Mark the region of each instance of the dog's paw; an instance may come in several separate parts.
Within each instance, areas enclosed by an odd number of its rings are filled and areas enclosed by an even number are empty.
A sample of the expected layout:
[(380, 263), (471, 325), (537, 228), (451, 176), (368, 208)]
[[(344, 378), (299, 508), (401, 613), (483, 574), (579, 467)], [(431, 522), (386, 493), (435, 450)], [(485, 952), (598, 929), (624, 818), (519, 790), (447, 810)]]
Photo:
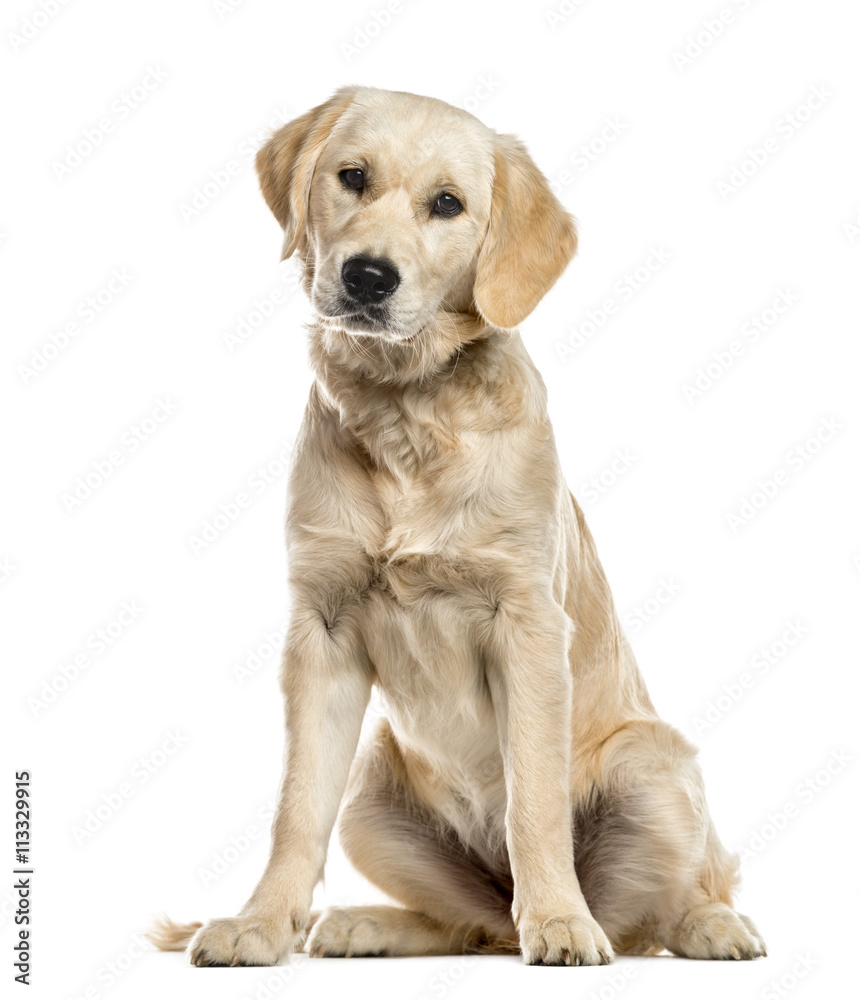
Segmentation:
[(754, 947), (753, 949), (755, 953), (752, 957), (767, 957), (767, 952), (765, 942), (754, 924), (750, 918), (743, 914), (737, 914), (749, 933)]
[(192, 964), (199, 967), (208, 966), (270, 966), (279, 964), (293, 949), (295, 935), (291, 932), (285, 933), (277, 930), (272, 923), (251, 917), (239, 917), (212, 920), (197, 931), (188, 946), (188, 953)]
[(684, 957), (699, 959), (749, 960), (767, 955), (764, 942), (751, 920), (721, 903), (714, 903), (696, 907), (687, 914), (676, 932), (677, 945), (671, 949)]
[(323, 913), (315, 923), (308, 941), (307, 950), (311, 957), (336, 957), (381, 956), (386, 954), (382, 928), (374, 917), (363, 912), (361, 908), (330, 908)]
[(524, 961), (531, 965), (566, 965), (579, 966), (608, 964), (612, 961), (613, 953), (608, 939), (598, 924), (590, 916), (566, 915), (552, 917), (542, 920), (525, 920), (520, 929), (520, 945)]

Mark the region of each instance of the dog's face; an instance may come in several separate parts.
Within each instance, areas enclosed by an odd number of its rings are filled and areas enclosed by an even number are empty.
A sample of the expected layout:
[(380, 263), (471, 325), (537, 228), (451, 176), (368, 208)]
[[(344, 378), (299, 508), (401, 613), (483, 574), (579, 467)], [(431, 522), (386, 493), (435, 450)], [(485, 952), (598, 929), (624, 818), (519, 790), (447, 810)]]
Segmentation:
[(432, 321), (439, 310), (466, 311), (471, 303), (476, 258), (489, 221), (494, 168), (492, 135), (472, 117), (441, 102), (377, 91), (351, 103), (338, 120), (318, 160), (311, 185), (309, 214), (314, 276), (311, 298), (320, 318), (352, 332), (375, 334), (394, 340), (411, 339)]
[(470, 314), (491, 325), (512, 328), (524, 318), (558, 277), (576, 250), (573, 222), (556, 200), (542, 176), (517, 140), (492, 132), (471, 115), (432, 98), (366, 88), (351, 88), (281, 129), (257, 155), (262, 192), (285, 231), (284, 257), (298, 250), (304, 264), (309, 294), (323, 324), (359, 337), (374, 337), (396, 344), (431, 337), (442, 314)]

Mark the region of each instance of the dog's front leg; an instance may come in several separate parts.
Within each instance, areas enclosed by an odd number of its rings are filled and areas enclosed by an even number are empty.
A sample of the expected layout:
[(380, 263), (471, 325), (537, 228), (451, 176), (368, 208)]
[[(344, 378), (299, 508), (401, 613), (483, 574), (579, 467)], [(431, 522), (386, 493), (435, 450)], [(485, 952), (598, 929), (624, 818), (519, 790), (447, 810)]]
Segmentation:
[(506, 835), (514, 883), (513, 913), (524, 959), (529, 964), (598, 965), (613, 959), (609, 940), (589, 912), (575, 873), (570, 791), (570, 760), (572, 679), (568, 659), (570, 623), (563, 610), (550, 601), (529, 600), (497, 605), (487, 643), (487, 676), (497, 716), (507, 789)]
[(346, 625), (334, 624), (310, 610), (295, 614), (285, 648), (282, 681), (285, 698), (287, 737), (285, 770), (273, 829), (270, 857), (261, 880), (238, 917), (211, 921), (197, 932), (189, 946), (191, 961), (197, 965), (275, 965), (299, 945), (306, 934), (313, 889), (322, 876), (329, 839), (351, 766), (371, 688), (371, 674), (360, 644)]

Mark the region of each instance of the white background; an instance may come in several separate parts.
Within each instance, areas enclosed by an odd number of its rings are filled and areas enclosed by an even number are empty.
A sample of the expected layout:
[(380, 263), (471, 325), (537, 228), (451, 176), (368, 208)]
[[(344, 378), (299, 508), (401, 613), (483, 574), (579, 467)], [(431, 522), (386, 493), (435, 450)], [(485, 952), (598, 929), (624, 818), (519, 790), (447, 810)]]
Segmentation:
[[(851, 971), (857, 937), (856, 624), (859, 581), (857, 271), (860, 255), (857, 23), (850, 3), (724, 2), (732, 18), (717, 31), (720, 1), (498, 4), (405, 0), (374, 22), (384, 3), (197, 2), (72, 0), (47, 18), (34, 0), (14, 0), (3, 9), (2, 388), (3, 459), (0, 592), (5, 667), (3, 804), (2, 977), (12, 983), (12, 771), (30, 769), (34, 801), (33, 996), (51, 998), (363, 996), (405, 998), (521, 995), (625, 997), (831, 996)], [(261, 874), (268, 842), (266, 810), (279, 782), (282, 735), (275, 651), (265, 643), (285, 623), (284, 462), (309, 390), (302, 293), (290, 298), (292, 266), (278, 267), (280, 234), (259, 193), (250, 157), (269, 129), (355, 82), (429, 94), (466, 106), (492, 127), (520, 134), (581, 225), (580, 255), (522, 330), (547, 383), (562, 465), (584, 508), (656, 706), (699, 744), (712, 810), (726, 845), (747, 851), (740, 904), (761, 926), (771, 957), (754, 963), (699, 963), (673, 959), (619, 959), (611, 969), (525, 969), (516, 958), (301, 961), (280, 970), (194, 970), (183, 956), (141, 952), (137, 937), (161, 910), (182, 921), (235, 914)], [(333, 845), (320, 903), (376, 900)], [(253, 502), (196, 553), (192, 539), (243, 491)], [(283, 301), (232, 351), (224, 339), (279, 291)], [(97, 632), (116, 620), (125, 601), (135, 609), (102, 652)], [(76, 165), (68, 151), (96, 129), (102, 138)], [(84, 501), (63, 498), (92, 473), (95, 487)], [(735, 340), (742, 351), (726, 369), (713, 359)], [(683, 390), (713, 361), (694, 400)], [(97, 315), (85, 302), (103, 290)]]

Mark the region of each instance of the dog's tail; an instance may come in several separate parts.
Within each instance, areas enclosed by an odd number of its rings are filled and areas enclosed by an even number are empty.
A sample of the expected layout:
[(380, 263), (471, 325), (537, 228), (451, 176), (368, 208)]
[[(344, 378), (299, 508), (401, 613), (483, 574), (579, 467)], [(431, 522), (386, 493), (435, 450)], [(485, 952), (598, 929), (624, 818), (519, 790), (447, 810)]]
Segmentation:
[(203, 925), (199, 922), (184, 924), (179, 924), (162, 915), (156, 921), (153, 927), (146, 935), (146, 939), (162, 951), (183, 951), (187, 946), (198, 929)]

